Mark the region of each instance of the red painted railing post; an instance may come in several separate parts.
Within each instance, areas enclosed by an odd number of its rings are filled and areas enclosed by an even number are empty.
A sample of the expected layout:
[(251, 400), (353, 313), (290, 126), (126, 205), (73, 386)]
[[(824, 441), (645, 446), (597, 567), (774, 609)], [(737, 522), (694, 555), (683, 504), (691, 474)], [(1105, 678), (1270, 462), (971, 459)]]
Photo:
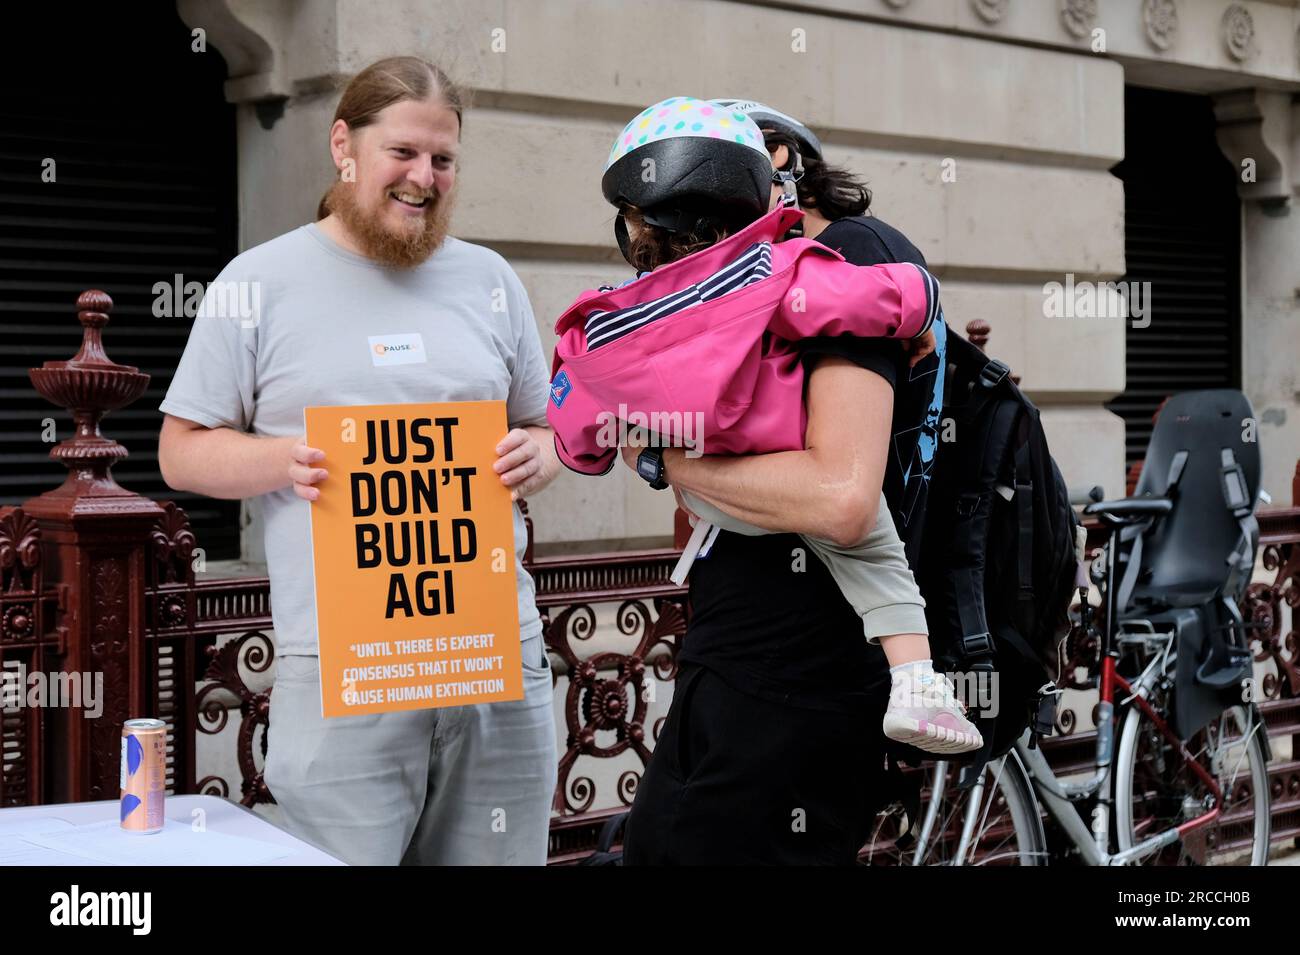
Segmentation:
[(103, 674), (103, 713), (92, 720), (78, 707), (51, 708), (46, 717), (52, 755), (43, 797), (52, 802), (115, 798), (118, 792), (121, 724), (127, 718), (147, 716), (150, 656), (146, 640), (145, 586), (151, 529), (163, 511), (156, 502), (120, 487), (110, 474), (111, 465), (127, 456), (126, 448), (99, 433), (99, 421), (106, 413), (131, 403), (144, 391), (150, 377), (136, 368), (110, 362), (100, 340), (113, 303), (105, 292), (90, 289), (77, 299), (78, 318), (83, 328), (83, 346), (72, 360), (47, 362), (29, 372), (34, 387), (45, 399), (72, 412), (76, 432), (49, 453), (69, 470), (62, 486), (27, 501), (22, 507), (40, 526), (45, 582), (61, 590), (56, 622), (62, 635), (62, 653), (54, 655), (55, 669), (93, 680)]

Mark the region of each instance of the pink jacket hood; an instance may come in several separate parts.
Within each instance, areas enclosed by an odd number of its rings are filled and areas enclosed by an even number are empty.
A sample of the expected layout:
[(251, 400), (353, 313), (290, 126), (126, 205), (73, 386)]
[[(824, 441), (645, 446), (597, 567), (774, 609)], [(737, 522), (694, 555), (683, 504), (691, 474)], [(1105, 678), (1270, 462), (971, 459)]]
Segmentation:
[[(669, 444), (689, 446), (699, 453), (758, 453), (802, 448), (806, 416), (803, 405), (803, 372), (793, 343), (805, 337), (846, 334), (868, 337), (913, 338), (928, 329), (938, 313), (938, 282), (924, 270), (907, 262), (859, 268), (829, 248), (809, 239), (779, 240), (804, 213), (779, 206), (738, 233), (614, 290), (587, 290), (559, 317), (548, 414), (560, 459), (570, 468), (589, 475), (608, 472), (616, 457), (620, 434), (617, 418), (661, 433)], [(771, 275), (753, 284), (635, 329), (619, 339), (588, 352), (585, 331), (588, 314), (626, 308), (670, 294), (707, 280), (761, 241), (771, 243)]]

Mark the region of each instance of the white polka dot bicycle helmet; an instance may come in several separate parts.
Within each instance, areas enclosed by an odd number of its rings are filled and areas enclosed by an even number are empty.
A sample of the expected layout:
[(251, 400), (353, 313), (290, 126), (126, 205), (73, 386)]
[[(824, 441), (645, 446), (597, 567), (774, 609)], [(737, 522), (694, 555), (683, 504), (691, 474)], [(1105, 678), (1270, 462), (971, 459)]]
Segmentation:
[[(607, 156), (601, 185), (605, 199), (620, 209), (635, 205), (648, 223), (673, 231), (689, 231), (703, 218), (719, 219), (730, 229), (739, 229), (765, 214), (770, 203), (772, 168), (760, 129), (744, 112), (724, 108), (710, 101), (689, 97), (672, 97), (646, 108), (625, 126)], [(626, 256), (626, 232), (621, 213), (614, 228)]]

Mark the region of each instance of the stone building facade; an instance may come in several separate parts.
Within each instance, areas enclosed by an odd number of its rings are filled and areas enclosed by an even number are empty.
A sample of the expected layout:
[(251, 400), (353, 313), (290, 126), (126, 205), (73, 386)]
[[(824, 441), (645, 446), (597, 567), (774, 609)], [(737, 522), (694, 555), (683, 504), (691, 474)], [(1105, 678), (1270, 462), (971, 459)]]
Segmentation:
[[(1300, 439), (1295, 322), (1300, 284), (1300, 217), (1291, 198), (1300, 186), (1300, 13), (1294, 0), (818, 0), (798, 2), (699, 0), (179, 0), (178, 11), (228, 62), (227, 99), (238, 106), (239, 246), (245, 249), (308, 221), (333, 174), (325, 141), (340, 82), (380, 56), (411, 52), (435, 61), (471, 90), (454, 232), (504, 253), (526, 284), (547, 349), (554, 320), (580, 289), (625, 276), (598, 181), (609, 143), (628, 118), (647, 104), (673, 95), (756, 98), (802, 118), (822, 135), (828, 157), (866, 176), (874, 192), (873, 211), (912, 237), (942, 280), (946, 314), (955, 328), (979, 318), (991, 325), (989, 351), (1008, 362), (1041, 409), (1055, 454), (1070, 485), (1102, 484), (1113, 497), (1122, 491), (1126, 466), (1125, 423), (1107, 405), (1126, 390), (1126, 353), (1144, 332), (1131, 319), (1049, 315), (1044, 286), (1122, 279), (1127, 266), (1125, 184), (1112, 170), (1126, 158), (1125, 99), (1136, 87), (1202, 97), (1219, 160), (1232, 176), (1227, 197), (1240, 226), (1228, 252), (1230, 367), (1255, 406), (1265, 455), (1264, 487), (1287, 503)], [(597, 549), (670, 534), (673, 498), (648, 491), (623, 467), (603, 479), (562, 478), (533, 504), (539, 544)], [(1157, 139), (1143, 146), (1145, 164), (1177, 174), (1183, 154)], [(1149, 304), (1151, 333), (1179, 337), (1179, 325), (1156, 295)], [(245, 556), (257, 557), (256, 522), (245, 533)], [(1202, 201), (1198, 188), (1187, 189), (1189, 208)]]

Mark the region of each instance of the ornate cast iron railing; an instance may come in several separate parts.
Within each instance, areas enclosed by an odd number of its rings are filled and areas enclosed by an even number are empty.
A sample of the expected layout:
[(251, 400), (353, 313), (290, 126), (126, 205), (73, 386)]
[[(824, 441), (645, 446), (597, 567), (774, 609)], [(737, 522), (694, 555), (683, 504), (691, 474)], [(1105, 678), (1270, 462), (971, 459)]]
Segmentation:
[[(112, 305), (107, 295), (91, 290), (77, 299), (84, 344), (75, 359), (32, 370), (33, 385), (48, 399), (72, 411), (77, 433), (50, 453), (70, 470), (64, 485), (17, 508), (0, 508), (0, 663), (9, 672), (104, 672), (106, 697), (102, 718), (85, 721), (77, 712), (9, 705), (0, 710), (0, 806), (107, 798), (116, 794), (120, 721), (131, 715), (157, 715), (169, 724), (168, 783), (173, 792), (210, 792), (253, 806), (274, 801), (260, 774), (267, 745), (272, 649), (269, 581), (264, 577), (213, 579), (195, 570), (198, 544), (180, 507), (144, 498), (116, 486), (109, 469), (127, 452), (98, 431), (102, 416), (139, 396), (148, 376), (109, 361), (99, 340)], [(664, 710), (689, 612), (685, 590), (667, 579), (680, 550), (672, 548), (574, 556), (534, 557), (531, 517), (525, 562), (533, 576), (562, 706), (562, 745), (551, 835), (551, 861), (569, 862), (591, 851), (602, 822), (630, 805), (659, 730)], [(1274, 579), (1251, 586), (1242, 610), (1256, 626), (1256, 661), (1270, 669), (1261, 685), (1262, 708), (1273, 739), (1292, 738), (1292, 756), (1270, 764), (1274, 841), (1294, 840), (1300, 831), (1300, 658), (1295, 617), (1284, 627), (1284, 610), (1300, 606), (1300, 507), (1261, 512), (1262, 565)], [(1076, 732), (1078, 716), (1067, 706), (1044, 750), (1057, 769), (1083, 768), (1092, 757), (1092, 732)], [(238, 780), (197, 772), (197, 740), (232, 729)], [(1076, 632), (1067, 645), (1072, 667), (1083, 669), (1096, 651)], [(603, 790), (595, 772), (613, 760), (624, 766)], [(982, 346), (988, 325), (973, 322), (967, 333)], [(1086, 691), (1090, 684), (1080, 676), (1070, 686)]]

